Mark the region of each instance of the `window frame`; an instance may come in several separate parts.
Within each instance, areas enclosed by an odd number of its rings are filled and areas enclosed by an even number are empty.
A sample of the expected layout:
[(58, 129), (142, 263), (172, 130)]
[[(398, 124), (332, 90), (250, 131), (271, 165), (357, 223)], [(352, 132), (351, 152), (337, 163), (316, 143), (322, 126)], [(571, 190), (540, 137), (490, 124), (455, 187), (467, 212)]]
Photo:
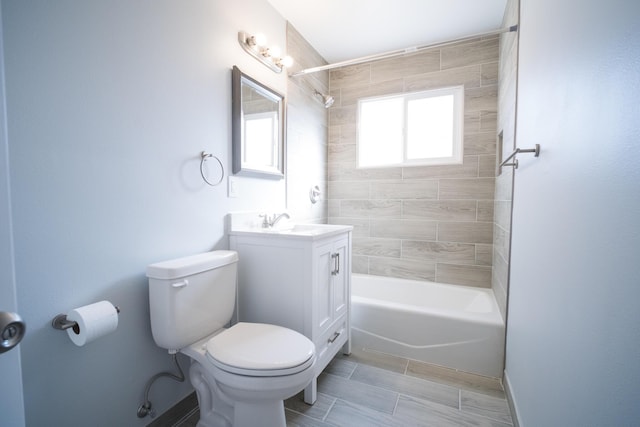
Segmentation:
[[(463, 163), (464, 147), (464, 85), (457, 85), (428, 90), (362, 98), (358, 100), (357, 107), (356, 152), (356, 168), (361, 169), (441, 165), (455, 165)], [(412, 159), (407, 159), (407, 152), (408, 148), (407, 135), (408, 122), (407, 105), (409, 101), (444, 96), (453, 95), (453, 131), (452, 135), (453, 151), (451, 156), (443, 157)], [(360, 166), (360, 139), (362, 122), (361, 117), (361, 106), (367, 102), (378, 101), (387, 99), (402, 99), (403, 110), (402, 115), (403, 128), (402, 133), (402, 160), (398, 163)]]

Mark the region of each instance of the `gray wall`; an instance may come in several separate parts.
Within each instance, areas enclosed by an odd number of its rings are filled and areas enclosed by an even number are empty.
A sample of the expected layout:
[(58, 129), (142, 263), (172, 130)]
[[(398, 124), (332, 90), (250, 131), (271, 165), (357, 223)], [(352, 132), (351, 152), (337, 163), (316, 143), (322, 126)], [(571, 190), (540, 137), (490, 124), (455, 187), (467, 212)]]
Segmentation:
[[(165, 351), (157, 347), (151, 338), (145, 268), (149, 263), (228, 246), (223, 217), (228, 211), (282, 209), (286, 203), (286, 181), (238, 177), (238, 198), (227, 198), (226, 184), (212, 188), (202, 181), (199, 170), (200, 151), (207, 150), (220, 158), (229, 172), (231, 163), (230, 126), (231, 69), (232, 65), (286, 94), (287, 74), (275, 74), (244, 52), (237, 42), (237, 30), (265, 33), (272, 43), (286, 46), (286, 22), (264, 0), (128, 1), (2, 1), (9, 164), (17, 297), (17, 303), (30, 328), (21, 348), (27, 426), (59, 425), (132, 426), (149, 423), (136, 417), (146, 381), (155, 373), (173, 368)], [(122, 309), (118, 331), (79, 349), (63, 333), (52, 329), (49, 322), (56, 314), (107, 298)], [(149, 395), (158, 414), (190, 392), (190, 386), (160, 379)], [(2, 212), (2, 233), (9, 226)], [(2, 265), (11, 263), (3, 254)]]
[(623, 0), (604, 2), (525, 0), (521, 1), (521, 24), (519, 48), (517, 142), (524, 149), (540, 143), (543, 151), (538, 159), (523, 155), (514, 182), (511, 271), (505, 376), (517, 408), (521, 427), (554, 426), (637, 426), (640, 419), (640, 364), (637, 359), (640, 347), (640, 262), (640, 146), (640, 75), (638, 59), (640, 55), (640, 3)]
[[(491, 37), (422, 52), (418, 54), (337, 69), (330, 73), (330, 89), (337, 102), (329, 111), (329, 222), (354, 225), (353, 250), (353, 272), (484, 287), (491, 287), (496, 147), (496, 132), (499, 38)], [(461, 85), (465, 85), (464, 161), (463, 165), (356, 169), (356, 129), (357, 99), (365, 97)]]

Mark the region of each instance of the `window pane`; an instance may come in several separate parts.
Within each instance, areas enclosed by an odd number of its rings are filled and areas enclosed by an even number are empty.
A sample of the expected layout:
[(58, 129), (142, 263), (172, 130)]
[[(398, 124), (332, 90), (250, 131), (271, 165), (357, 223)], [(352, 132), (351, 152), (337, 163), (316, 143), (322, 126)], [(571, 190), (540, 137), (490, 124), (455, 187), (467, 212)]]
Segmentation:
[(403, 136), (403, 100), (399, 98), (361, 102), (360, 108), (358, 146), (358, 167), (376, 166), (401, 163), (403, 156), (402, 142)]
[(447, 95), (413, 100), (408, 100), (407, 111), (407, 159), (417, 159), (451, 157), (453, 153), (453, 119), (454, 115), (453, 104), (453, 95)]

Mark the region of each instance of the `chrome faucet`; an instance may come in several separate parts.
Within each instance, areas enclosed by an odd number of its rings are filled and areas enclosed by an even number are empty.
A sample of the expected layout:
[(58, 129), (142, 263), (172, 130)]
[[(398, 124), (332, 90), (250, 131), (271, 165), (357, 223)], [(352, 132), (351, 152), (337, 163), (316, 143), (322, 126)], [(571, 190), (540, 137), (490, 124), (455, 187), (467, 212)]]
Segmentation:
[(259, 214), (261, 215), (259, 216), (264, 218), (262, 225), (263, 228), (271, 228), (275, 226), (283, 217), (290, 219), (290, 215), (287, 212), (279, 214), (275, 214), (271, 217), (267, 214)]

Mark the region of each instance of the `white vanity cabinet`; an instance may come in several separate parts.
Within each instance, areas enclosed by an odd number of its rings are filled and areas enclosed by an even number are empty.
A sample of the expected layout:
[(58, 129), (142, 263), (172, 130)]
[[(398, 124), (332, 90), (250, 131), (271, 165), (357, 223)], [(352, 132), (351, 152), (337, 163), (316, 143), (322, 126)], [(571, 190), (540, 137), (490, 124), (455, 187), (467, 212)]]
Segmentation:
[(305, 390), (304, 397), (306, 403), (314, 403), (316, 399), (316, 379), (341, 348), (344, 354), (350, 353), (350, 322), (351, 234), (352, 226), (318, 225), (320, 232), (314, 224), (314, 231), (298, 232), (230, 232), (230, 249), (239, 253), (238, 274), (238, 293), (237, 316), (239, 321), (268, 323), (284, 326), (302, 333), (314, 342), (316, 349), (316, 369), (314, 379)]

